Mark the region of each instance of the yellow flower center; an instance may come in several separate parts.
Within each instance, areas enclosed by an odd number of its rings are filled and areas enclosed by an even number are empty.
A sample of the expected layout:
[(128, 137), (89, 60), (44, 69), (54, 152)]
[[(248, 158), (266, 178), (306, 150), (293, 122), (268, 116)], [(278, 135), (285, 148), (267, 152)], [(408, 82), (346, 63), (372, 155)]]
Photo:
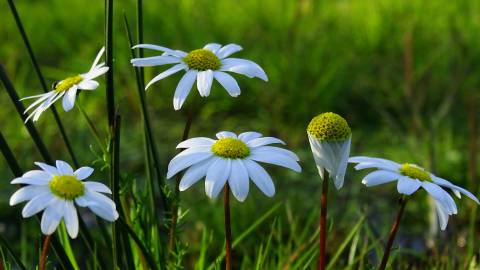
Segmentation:
[(69, 89), (74, 85), (77, 84), (83, 80), (83, 78), (79, 75), (73, 77), (69, 77), (54, 85), (54, 91), (59, 92), (63, 92)]
[(414, 164), (413, 164), (406, 163), (402, 165), (400, 169), (399, 168), (400, 173), (413, 179), (417, 179), (423, 181), (431, 181), (431, 177), (429, 173), (422, 168)]
[(250, 155), (250, 150), (248, 146), (242, 141), (238, 139), (234, 138), (222, 138), (217, 141), (213, 144), (211, 149), (214, 154), (221, 157), (232, 159), (241, 159), (245, 158)]
[(75, 176), (67, 175), (63, 175), (61, 176), (54, 176), (52, 180), (50, 181), (49, 186), (50, 189), (53, 194), (63, 199), (72, 200), (83, 195), (85, 191), (84, 183), (76, 178)]
[(339, 141), (347, 139), (351, 134), (351, 130), (347, 122), (344, 118), (337, 114), (330, 112), (326, 112), (328, 113), (323, 113), (313, 118), (309, 124), (307, 128), (307, 132), (316, 138), (321, 140), (334, 141)]
[(189, 69), (197, 70), (201, 71), (210, 70), (217, 70), (221, 67), (221, 62), (219, 58), (211, 51), (206, 49), (198, 49), (192, 51), (186, 56), (182, 59), (187, 65)]

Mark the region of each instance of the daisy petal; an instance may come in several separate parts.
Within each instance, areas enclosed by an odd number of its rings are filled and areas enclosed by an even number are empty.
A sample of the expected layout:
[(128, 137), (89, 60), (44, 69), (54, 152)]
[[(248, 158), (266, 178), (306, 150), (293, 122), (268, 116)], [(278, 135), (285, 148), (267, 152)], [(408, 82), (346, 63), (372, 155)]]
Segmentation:
[(296, 161), (298, 161), (300, 160), (298, 156), (294, 153), (293, 152), (282, 148), (271, 146), (260, 146), (253, 149), (252, 150), (252, 154), (253, 152), (257, 153), (266, 152), (264, 153), (275, 155), (283, 155), (287, 156)]
[(176, 148), (188, 148), (198, 146), (211, 146), (215, 141), (215, 140), (205, 137), (199, 137), (195, 138), (192, 138), (184, 141), (179, 144), (178, 144)]
[(55, 200), (55, 197), (50, 193), (44, 193), (37, 196), (36, 196), (26, 204), (22, 211), (22, 216), (25, 218), (31, 217), (44, 209), (49, 205), (52, 200)]
[(73, 175), (74, 172), (72, 168), (69, 164), (64, 161), (60, 160), (58, 160), (57, 159), (56, 164), (59, 174), (64, 175)]
[(223, 47), (219, 50), (216, 53), (217, 57), (221, 59), (222, 59), (231, 55), (237, 52), (242, 50), (242, 47), (236, 44), (232, 44), (229, 44)]
[(60, 222), (64, 214), (64, 209), (65, 205), (62, 201), (58, 200), (56, 201), (58, 202), (53, 203), (46, 208), (42, 216), (41, 223), (41, 229), (42, 233), (46, 235), (50, 235), (54, 233)]
[(256, 147), (263, 146), (271, 144), (281, 144), (285, 145), (286, 143), (279, 139), (274, 137), (262, 137), (260, 138), (254, 139), (249, 141), (247, 144), (250, 147)]
[(224, 87), (229, 94), (230, 96), (235, 97), (239, 96), (241, 92), (240, 88), (236, 80), (230, 75), (224, 72), (219, 71), (215, 71), (214, 74), (215, 79), (219, 82), (222, 87)]
[(257, 77), (265, 81), (268, 81), (268, 77), (264, 71), (259, 65), (252, 61), (244, 59), (234, 58), (227, 58), (221, 60), (222, 64), (221, 71), (227, 71), (236, 73), (244, 75), (251, 78)]
[(197, 73), (197, 71), (191, 70), (190, 70), (186, 72), (186, 73), (182, 78), (177, 86), (174, 96), (173, 104), (175, 110), (179, 110), (182, 106), (186, 99), (195, 81)]
[(75, 101), (78, 87), (75, 85), (68, 90), (67, 91), (63, 98), (62, 104), (63, 108), (66, 112), (70, 111), (73, 108)]
[(118, 219), (119, 215), (115, 208), (112, 207), (108, 205), (100, 204), (96, 203), (88, 204), (88, 208), (97, 215), (106, 220), (112, 222)]
[(227, 131), (221, 131), (216, 134), (216, 136), (218, 139), (227, 138), (237, 138), (237, 135), (235, 133)]
[(91, 80), (84, 80), (78, 84), (78, 89), (85, 90), (96, 90), (94, 89), (98, 88), (99, 84), (98, 82)]
[(197, 88), (200, 94), (200, 96), (205, 97), (209, 96), (213, 79), (213, 71), (211, 70), (205, 70), (207, 71), (202, 71), (198, 72), (197, 77)]
[(90, 69), (91, 70), (92, 70), (96, 67), (102, 56), (105, 50), (105, 47), (102, 47), (100, 51), (98, 53)]
[(442, 231), (446, 229), (448, 223), (449, 215), (448, 211), (442, 206), (442, 204), (437, 201), (435, 201), (436, 212), (438, 217), (439, 224)]
[(231, 160), (231, 173), (228, 182), (230, 188), (233, 194), (238, 201), (243, 202), (246, 198), (248, 194), (249, 190), (249, 176), (247, 170), (244, 165), (242, 160), (238, 159)]
[(46, 172), (52, 175), (58, 175), (59, 173), (56, 167), (40, 162), (35, 162), (34, 164), (36, 165)]
[(230, 176), (231, 168), (231, 160), (229, 159), (217, 158), (209, 168), (206, 175), (205, 186), (205, 190), (208, 197), (212, 198), (216, 198), (221, 191), (224, 187), (228, 177)]
[(244, 164), (247, 169), (249, 176), (257, 187), (267, 196), (272, 198), (275, 193), (275, 187), (273, 183), (272, 179), (265, 169), (252, 160), (246, 159), (242, 161), (244, 162)]
[(78, 180), (83, 180), (91, 176), (94, 171), (94, 169), (90, 167), (85, 166), (78, 169), (74, 172), (74, 174)]
[(261, 133), (255, 132), (244, 132), (239, 135), (238, 138), (244, 142), (247, 143), (251, 140), (258, 138), (259, 138), (263, 135)]
[(104, 184), (99, 182), (86, 181), (88, 182), (84, 182), (85, 186), (85, 188), (91, 191), (103, 193), (111, 194), (111, 189)]
[(46, 186), (40, 186), (30, 185), (21, 188), (14, 193), (10, 198), (9, 204), (12, 206), (25, 201), (28, 201), (39, 195), (50, 192), (50, 189)]
[(252, 160), (276, 165), (291, 169), (297, 172), (301, 172), (301, 168), (300, 166), (296, 161), (296, 160), (289, 156), (288, 155), (278, 154), (278, 152), (262, 151), (257, 151), (257, 149), (252, 149), (251, 154), (248, 158)]
[(76, 238), (78, 234), (79, 228), (78, 216), (77, 211), (72, 201), (65, 201), (65, 205), (64, 220), (67, 231), (69, 235), (72, 239)]
[(433, 176), (432, 179), (435, 183), (441, 186), (449, 188), (454, 192), (458, 193), (459, 192), (465, 195), (476, 202), (478, 204), (480, 203), (477, 197), (467, 190), (455, 185), (452, 183), (442, 178), (435, 176)]
[(391, 182), (399, 179), (404, 176), (402, 175), (394, 172), (382, 170), (378, 170), (370, 173), (363, 178), (362, 183), (368, 187), (374, 186)]
[(168, 166), (167, 179), (169, 179), (178, 173), (186, 168), (202, 161), (212, 156), (212, 154), (208, 152), (196, 152), (198, 153), (194, 153), (187, 155), (185, 155), (177, 156), (171, 160)]
[(197, 182), (202, 178), (205, 177), (208, 170), (215, 160), (216, 159), (210, 158), (208, 159), (203, 161), (190, 167), (185, 173), (182, 178), (179, 185), (179, 191), (183, 191), (187, 189)]
[(141, 58), (135, 58), (130, 61), (132, 65), (137, 67), (154, 66), (170, 64), (176, 64), (181, 62), (182, 61), (180, 58), (173, 56), (168, 56), (164, 55), (166, 56), (157, 56)]
[(205, 49), (212, 51), (214, 53), (216, 53), (222, 46), (220, 44), (214, 43), (210, 43), (206, 45), (202, 48)]
[(140, 48), (149, 49), (165, 52), (171, 55), (183, 58), (184, 57), (188, 54), (187, 53), (177, 50), (173, 50), (168, 48), (156, 45), (150, 44), (139, 44), (132, 47), (132, 49)]
[(416, 179), (412, 179), (408, 177), (404, 176), (404, 177), (399, 178), (397, 184), (397, 189), (400, 194), (410, 195), (416, 191), (422, 184), (422, 182)]
[(145, 88), (146, 91), (150, 86), (156, 82), (161, 80), (169, 76), (174, 74), (179, 71), (184, 69), (187, 67), (183, 64), (178, 64), (168, 69), (156, 76), (149, 82)]

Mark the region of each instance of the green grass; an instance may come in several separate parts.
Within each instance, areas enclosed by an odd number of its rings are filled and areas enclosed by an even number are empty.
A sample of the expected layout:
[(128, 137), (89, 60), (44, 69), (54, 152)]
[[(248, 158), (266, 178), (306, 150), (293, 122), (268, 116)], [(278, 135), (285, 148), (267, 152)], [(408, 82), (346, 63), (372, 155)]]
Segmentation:
[[(402, 162), (414, 162), (429, 168), (437, 174), (479, 194), (480, 186), (477, 181), (480, 94), (478, 90), (480, 61), (480, 1), (410, 1), (378, 0), (372, 1), (254, 0), (143, 1), (143, 41), (188, 51), (212, 42), (240, 44), (245, 50), (235, 55), (258, 62), (269, 76), (269, 83), (236, 75), (243, 94), (233, 99), (216, 83), (207, 99), (198, 99), (201, 106), (189, 135), (211, 137), (219, 130), (245, 131), (254, 130), (281, 138), (300, 156), (304, 173), (298, 174), (279, 168), (270, 168), (278, 192), (273, 199), (266, 198), (254, 187), (245, 203), (232, 202), (233, 237), (239, 241), (234, 250), (234, 266), (238, 269), (314, 269), (316, 265), (320, 183), (306, 137), (306, 127), (311, 118), (321, 112), (334, 111), (345, 117), (351, 125), (353, 136), (352, 154), (379, 156)], [(145, 172), (146, 148), (150, 145), (145, 137), (135, 71), (130, 64), (131, 53), (124, 23), (124, 14), (130, 25), (134, 42), (136, 38), (136, 1), (115, 1), (113, 23), (115, 105), (122, 116), (120, 158), (120, 197), (128, 201), (125, 213), (130, 231), (117, 224), (122, 233), (134, 233), (144, 246), (140, 249), (132, 238), (123, 238), (123, 245), (130, 246), (134, 265), (147, 266), (149, 260), (160, 261), (159, 243), (167, 231), (160, 230), (158, 240), (151, 230), (151, 198), (147, 189), (149, 177), (164, 174), (184, 128), (187, 110), (175, 112), (172, 105), (173, 92), (181, 75), (176, 75), (159, 82), (145, 93), (146, 109), (150, 115), (152, 136), (158, 152), (160, 167), (149, 176)], [(19, 0), (15, 3), (48, 86), (56, 80), (87, 70), (91, 60), (104, 43), (104, 1), (59, 0), (39, 1)], [(364, 174), (349, 169), (344, 189), (331, 191), (329, 201), (330, 228), (327, 253), (329, 260), (336, 259), (331, 269), (370, 269), (376, 265), (397, 206), (395, 185), (367, 189), (359, 182)], [(408, 204), (397, 242), (403, 248), (392, 250), (391, 263), (401, 269), (477, 269), (480, 249), (479, 218), (478, 209), (466, 199), (458, 200), (459, 214), (450, 219), (447, 231), (431, 235), (427, 195), (419, 194)], [(176, 259), (186, 269), (219, 269), (224, 243), (222, 201), (210, 201), (205, 195), (203, 183), (181, 193), (181, 218), (178, 231), (181, 241)], [(79, 97), (82, 107), (97, 129), (94, 137), (80, 110), (58, 111), (79, 163), (93, 165), (97, 169), (93, 178), (108, 183), (109, 161), (107, 150), (109, 135), (104, 78), (98, 90)], [(6, 161), (0, 157), (0, 233), (27, 268), (31, 270), (38, 261), (40, 231), (35, 221), (21, 219), (21, 207), (9, 207), (8, 199), (15, 189), (9, 182), (13, 177)], [(43, 91), (5, 0), (0, 3), (0, 60), (21, 97), (38, 94)], [(2, 85), (0, 89), (0, 129), (23, 170), (33, 169), (33, 162), (42, 159)], [(52, 158), (72, 161), (51, 113), (44, 113), (36, 126)], [(97, 252), (100, 256), (111, 241), (109, 224), (92, 220), (92, 216), (84, 212)], [(78, 263), (93, 268), (95, 261), (79, 237), (70, 241)], [(163, 68), (145, 68), (146, 82)], [(7, 248), (1, 247), (9, 265), (16, 265)], [(197, 92), (192, 91), (184, 107), (190, 107)], [(160, 207), (159, 191), (156, 187), (154, 205)]]

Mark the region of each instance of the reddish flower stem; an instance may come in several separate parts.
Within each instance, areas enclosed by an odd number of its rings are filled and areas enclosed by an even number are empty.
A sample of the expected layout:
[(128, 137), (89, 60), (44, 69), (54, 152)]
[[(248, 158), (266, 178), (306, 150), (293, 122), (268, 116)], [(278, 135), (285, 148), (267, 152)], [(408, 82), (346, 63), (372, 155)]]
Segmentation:
[(47, 235), (44, 239), (41, 255), (39, 263), (39, 270), (45, 270), (47, 254), (48, 254), (48, 250), (50, 245), (51, 235)]
[(329, 174), (324, 168), (323, 172), (322, 189), (321, 201), (321, 205), (320, 228), (319, 227), (320, 233), (320, 241), (319, 239), (320, 251), (318, 265), (319, 270), (325, 270), (325, 254), (326, 242), (327, 220), (327, 204), (328, 188)]
[(230, 213), (230, 201), (229, 199), (230, 195), (230, 191), (228, 183), (225, 185), (224, 192), (224, 201), (225, 223), (225, 228), (226, 248), (226, 252), (225, 269), (227, 270), (231, 270), (231, 260), (232, 262), (231, 253), (232, 246), (231, 248), (232, 238), (231, 230)]

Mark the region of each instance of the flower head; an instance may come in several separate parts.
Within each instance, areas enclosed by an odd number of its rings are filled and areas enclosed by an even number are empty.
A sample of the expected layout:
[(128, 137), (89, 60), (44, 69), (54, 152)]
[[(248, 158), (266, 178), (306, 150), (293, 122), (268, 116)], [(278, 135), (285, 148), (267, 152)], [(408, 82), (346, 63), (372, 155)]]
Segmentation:
[(111, 193), (110, 189), (102, 183), (96, 182), (84, 181), (95, 171), (89, 167), (82, 167), (75, 171), (65, 161), (56, 161), (56, 167), (38, 162), (34, 163), (42, 170), (34, 170), (27, 172), (21, 177), (15, 179), (10, 183), (15, 184), (22, 184), (27, 186), (21, 188), (12, 195), (10, 199), (10, 205), (14, 205), (28, 200), (28, 202), (23, 209), (22, 214), (24, 218), (30, 217), (44, 210), (41, 221), (41, 229), (44, 234), (49, 235), (55, 231), (62, 219), (66, 225), (67, 231), (71, 238), (75, 238), (78, 233), (78, 216), (75, 204), (82, 207), (87, 207), (96, 214), (106, 220), (114, 222), (118, 217), (115, 204), (111, 199), (100, 193)]
[(133, 47), (151, 49), (163, 52), (163, 54), (159, 56), (132, 59), (131, 62), (134, 66), (155, 66), (160, 65), (175, 64), (174, 66), (166, 70), (155, 77), (147, 84), (146, 89), (156, 82), (182, 70), (186, 71), (179, 83), (175, 91), (173, 103), (175, 110), (180, 110), (196, 80), (197, 82), (197, 88), (201, 96), (205, 97), (209, 96), (214, 77), (229, 94), (234, 97), (240, 95), (240, 87), (234, 78), (226, 72), (231, 72), (241, 74), (251, 78), (257, 77), (265, 81), (269, 80), (261, 67), (252, 61), (238, 58), (229, 58), (230, 55), (243, 49), (238, 45), (232, 43), (222, 47), (220, 44), (210, 43), (205, 46), (201, 49), (197, 49), (187, 53), (179, 50), (173, 50), (160, 46), (148, 44), (140, 44)]
[(307, 132), (311, 148), (320, 176), (324, 179), (324, 169), (328, 172), (334, 181), (335, 186), (338, 190), (343, 186), (345, 174), (347, 166), (351, 142), (351, 130), (346, 120), (339, 115), (331, 112), (323, 113), (313, 118), (307, 128)]
[(167, 178), (171, 178), (182, 170), (186, 170), (180, 182), (180, 190), (184, 191), (204, 177), (206, 177), (205, 184), (206, 195), (215, 199), (227, 182), (236, 199), (243, 202), (249, 193), (249, 178), (266, 195), (270, 197), (275, 194), (275, 188), (270, 175), (257, 162), (269, 163), (287, 168), (300, 172), (301, 168), (298, 163), (299, 159), (292, 151), (268, 145), (273, 144), (286, 144), (279, 139), (272, 137), (264, 137), (258, 132), (247, 132), (237, 135), (231, 132), (224, 131), (217, 133), (217, 140), (203, 137), (192, 138), (180, 143), (176, 148), (187, 148), (171, 160), (169, 164)]
[(445, 230), (450, 215), (457, 214), (457, 207), (451, 195), (445, 189), (450, 189), (459, 199), (462, 193), (479, 204), (479, 201), (472, 193), (460, 187), (455, 185), (448, 181), (437, 176), (414, 164), (409, 163), (399, 164), (393, 161), (377, 158), (359, 156), (350, 158), (348, 162), (355, 163), (359, 163), (354, 167), (357, 170), (373, 168), (377, 169), (364, 177), (362, 183), (369, 187), (391, 182), (397, 181), (397, 189), (400, 194), (411, 195), (421, 187), (435, 200), (437, 214), (441, 229)]
[(26, 119), (26, 121), (33, 117), (33, 121), (37, 121), (42, 113), (58, 100), (63, 97), (62, 104), (64, 110), (68, 111), (72, 109), (75, 103), (76, 95), (78, 90), (95, 90), (99, 85), (99, 83), (93, 79), (102, 75), (108, 71), (109, 67), (105, 66), (105, 63), (98, 63), (103, 54), (105, 49), (101, 48), (89, 71), (85, 73), (66, 78), (54, 84), (51, 91), (43, 94), (22, 98), (21, 100), (30, 99), (37, 99), (25, 110), (24, 115), (34, 108), (35, 108)]

